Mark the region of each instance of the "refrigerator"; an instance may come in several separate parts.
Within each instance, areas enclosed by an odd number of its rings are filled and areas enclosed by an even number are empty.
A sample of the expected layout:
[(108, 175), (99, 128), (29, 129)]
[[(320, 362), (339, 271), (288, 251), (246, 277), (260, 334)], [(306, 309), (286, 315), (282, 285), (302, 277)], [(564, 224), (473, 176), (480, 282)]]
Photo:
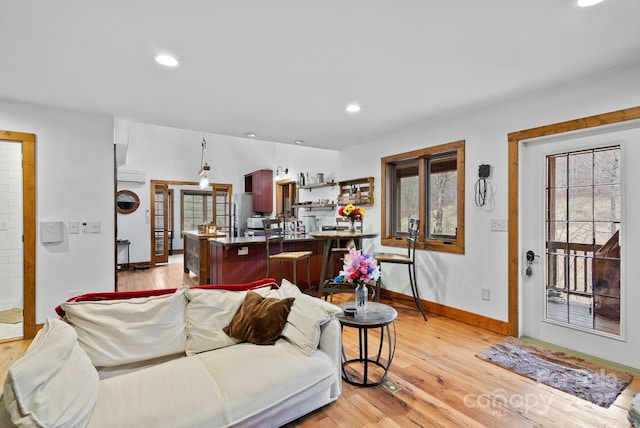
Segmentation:
[(246, 219), (254, 215), (253, 208), (252, 194), (232, 194), (232, 215), (233, 237), (239, 237), (243, 236), (247, 228), (247, 223)]

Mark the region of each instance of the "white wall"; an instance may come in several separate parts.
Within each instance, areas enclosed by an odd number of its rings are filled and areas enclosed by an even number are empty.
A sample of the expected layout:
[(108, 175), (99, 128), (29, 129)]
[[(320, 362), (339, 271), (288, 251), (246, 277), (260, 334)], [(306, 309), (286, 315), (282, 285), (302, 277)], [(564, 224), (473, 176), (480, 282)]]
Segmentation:
[[(376, 206), (370, 213), (380, 223), (380, 158), (388, 155), (464, 139), (466, 143), (466, 183), (465, 207), (466, 250), (464, 255), (419, 251), (417, 255), (418, 275), (417, 279), (421, 297), (427, 300), (507, 322), (507, 233), (490, 231), (490, 219), (508, 219), (507, 137), (508, 133), (640, 105), (640, 62), (626, 68), (618, 69), (569, 84), (502, 102), (481, 109), (465, 111), (416, 124), (401, 133), (343, 151), (340, 157), (340, 171), (350, 170), (355, 176), (374, 175), (376, 186), (375, 196)], [(638, 368), (637, 356), (640, 352), (640, 330), (630, 331), (627, 342), (611, 341), (606, 346), (596, 340), (596, 346), (577, 339), (572, 344), (575, 349)], [(475, 208), (473, 190), (479, 164), (491, 164), (493, 173), (489, 180), (493, 193), (487, 209)], [(411, 295), (405, 268), (399, 266), (384, 268), (384, 281), (387, 288)], [(627, 260), (626, 278), (630, 291), (625, 304), (632, 309), (640, 299), (640, 291), (632, 292), (634, 279), (640, 275), (640, 267)], [(640, 232), (627, 222), (629, 247), (640, 241)], [(637, 311), (629, 310), (627, 323), (630, 327), (640, 325), (640, 315)], [(640, 209), (636, 200), (626, 200), (627, 208), (640, 215)], [(482, 287), (491, 288), (491, 301), (481, 300)], [(637, 251), (629, 248), (628, 257)], [(377, 239), (376, 250), (382, 250)], [(351, 162), (357, 156), (361, 161)]]
[[(118, 238), (131, 240), (130, 252), (131, 262), (150, 262), (150, 230), (146, 214), (150, 208), (150, 180), (197, 181), (201, 158), (201, 144), (203, 135), (207, 143), (207, 161), (211, 167), (209, 182), (232, 184), (234, 193), (244, 193), (244, 175), (260, 169), (271, 169), (275, 172), (278, 165), (289, 169), (289, 176), (293, 177), (300, 172), (324, 172), (326, 181), (336, 177), (339, 152), (279, 143), (178, 129), (141, 123), (122, 118), (115, 118), (115, 132), (117, 143), (128, 144), (125, 163), (118, 169), (141, 171), (145, 172), (147, 181), (143, 184), (118, 183), (118, 190), (127, 189), (137, 193), (141, 202), (139, 209), (131, 214), (118, 214)], [(314, 197), (319, 199), (321, 193), (314, 191)], [(325, 215), (335, 216), (335, 211)], [(319, 171), (319, 167), (326, 167), (323, 171)]]
[(86, 234), (68, 235), (66, 227), (63, 244), (40, 244), (40, 232), (37, 230), (36, 259), (36, 323), (43, 323), (47, 317), (57, 317), (53, 308), (69, 297), (70, 292), (114, 291), (114, 244), (113, 119), (109, 116), (95, 115), (0, 100), (0, 129), (36, 134), (37, 206), (37, 223), (48, 221), (63, 221), (66, 226), (69, 221), (100, 221), (102, 231), (98, 234)]

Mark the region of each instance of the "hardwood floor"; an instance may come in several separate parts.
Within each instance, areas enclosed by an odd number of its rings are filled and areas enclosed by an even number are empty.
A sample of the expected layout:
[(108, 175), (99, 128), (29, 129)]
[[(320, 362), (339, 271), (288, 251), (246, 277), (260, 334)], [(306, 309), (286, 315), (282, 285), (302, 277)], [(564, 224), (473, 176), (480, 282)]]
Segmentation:
[[(343, 394), (337, 401), (287, 425), (287, 427), (503, 427), (628, 427), (627, 414), (632, 398), (640, 392), (640, 377), (636, 377), (611, 406), (606, 409), (508, 371), (476, 358), (476, 354), (502, 339), (501, 335), (446, 318), (432, 315), (426, 323), (418, 312), (400, 309), (396, 322), (397, 336), (396, 352), (387, 378), (400, 389), (392, 393), (382, 386), (365, 388), (353, 386), (343, 382)], [(167, 265), (144, 271), (119, 273), (119, 290), (127, 290), (145, 287), (165, 288), (195, 282), (195, 277), (182, 274), (182, 265)], [(27, 344), (25, 340), (0, 344), (0, 379), (3, 383), (9, 365), (25, 351)], [(344, 328), (343, 342), (348, 352), (357, 345), (356, 329)], [(333, 302), (351, 300), (350, 295), (337, 296)]]
[(183, 265), (179, 263), (156, 265), (156, 267), (144, 270), (136, 270), (117, 272), (117, 291), (131, 291), (149, 289), (175, 288), (184, 285), (198, 285), (198, 277), (192, 273), (187, 274), (183, 273)]

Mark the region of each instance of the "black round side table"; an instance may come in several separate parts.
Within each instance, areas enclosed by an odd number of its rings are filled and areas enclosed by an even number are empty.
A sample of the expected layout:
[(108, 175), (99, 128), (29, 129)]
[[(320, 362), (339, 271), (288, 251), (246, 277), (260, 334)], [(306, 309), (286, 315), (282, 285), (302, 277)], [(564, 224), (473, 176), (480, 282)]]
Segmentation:
[[(343, 327), (350, 327), (358, 329), (359, 342), (358, 346), (359, 352), (358, 358), (347, 358), (343, 342), (342, 351), (342, 374), (343, 380), (350, 384), (360, 386), (374, 386), (379, 385), (385, 381), (395, 352), (396, 342), (396, 331), (394, 321), (397, 316), (396, 310), (390, 306), (375, 302), (368, 302), (366, 310), (359, 310), (355, 316), (344, 315), (344, 308), (355, 308), (355, 302), (348, 302), (338, 305), (343, 311), (335, 315)], [(369, 331), (373, 329), (380, 329), (380, 335), (378, 345), (377, 354), (369, 356)], [(357, 367), (362, 367), (359, 375)], [(393, 326), (393, 333), (389, 327)]]

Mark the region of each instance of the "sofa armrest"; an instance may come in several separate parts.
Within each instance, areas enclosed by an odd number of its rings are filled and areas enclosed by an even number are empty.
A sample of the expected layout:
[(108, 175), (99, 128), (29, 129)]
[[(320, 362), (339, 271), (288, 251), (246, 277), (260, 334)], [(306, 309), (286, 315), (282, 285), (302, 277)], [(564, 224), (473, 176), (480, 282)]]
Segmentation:
[(318, 349), (329, 355), (333, 361), (336, 372), (336, 382), (332, 387), (331, 391), (332, 397), (337, 397), (341, 394), (342, 388), (341, 382), (342, 378), (342, 331), (340, 323), (335, 316), (331, 316), (328, 322), (324, 323), (321, 327), (321, 334)]

